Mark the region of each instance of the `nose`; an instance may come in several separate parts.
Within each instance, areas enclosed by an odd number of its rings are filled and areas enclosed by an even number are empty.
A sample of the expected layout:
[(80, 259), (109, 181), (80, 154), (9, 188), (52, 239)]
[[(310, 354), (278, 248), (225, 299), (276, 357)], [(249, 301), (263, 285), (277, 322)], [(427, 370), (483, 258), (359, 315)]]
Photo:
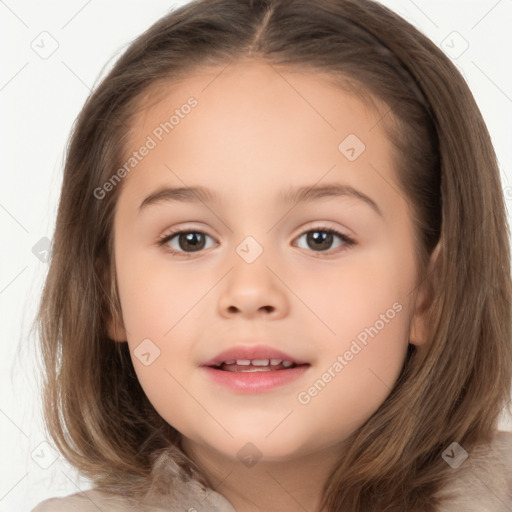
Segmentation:
[(289, 303), (287, 289), (274, 269), (269, 269), (261, 256), (257, 261), (250, 263), (241, 260), (235, 263), (233, 268), (226, 277), (218, 301), (218, 307), (220, 315), (229, 318), (240, 316), (248, 318), (262, 317), (272, 319), (278, 319), (288, 314)]

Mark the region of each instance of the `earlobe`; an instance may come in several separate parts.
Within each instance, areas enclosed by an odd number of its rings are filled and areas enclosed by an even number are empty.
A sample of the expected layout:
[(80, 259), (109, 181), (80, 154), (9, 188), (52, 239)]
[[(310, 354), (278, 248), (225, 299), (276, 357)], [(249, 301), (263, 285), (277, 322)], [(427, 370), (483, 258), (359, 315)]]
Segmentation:
[(411, 344), (418, 346), (425, 345), (428, 339), (429, 325), (429, 317), (428, 313), (431, 305), (437, 288), (438, 276), (438, 262), (441, 251), (440, 241), (432, 252), (426, 272), (425, 276), (420, 284), (416, 299), (413, 317), (411, 319), (409, 340)]
[(426, 335), (427, 333), (426, 328), (425, 315), (421, 316), (415, 313), (411, 322), (409, 340), (410, 343), (417, 346), (421, 346), (425, 345), (426, 341)]
[[(107, 317), (106, 324), (108, 337), (112, 340), (118, 342), (127, 342), (127, 334), (122, 317), (120, 304), (118, 295), (115, 275), (115, 271), (113, 268), (109, 268), (108, 263), (105, 263), (104, 260), (98, 260), (96, 269), (103, 285), (106, 298), (108, 305), (107, 307), (109, 311)], [(110, 289), (110, 293), (106, 291)]]
[(122, 319), (116, 313), (111, 313), (110, 317), (108, 321), (107, 329), (109, 338), (114, 341), (119, 342), (127, 342), (127, 334)]

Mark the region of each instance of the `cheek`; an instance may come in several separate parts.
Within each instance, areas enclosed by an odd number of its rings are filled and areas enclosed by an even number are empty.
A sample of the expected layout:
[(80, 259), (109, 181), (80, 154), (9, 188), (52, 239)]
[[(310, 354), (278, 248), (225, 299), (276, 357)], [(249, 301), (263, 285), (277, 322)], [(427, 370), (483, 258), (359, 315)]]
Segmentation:
[(161, 254), (156, 257), (139, 254), (133, 254), (118, 259), (117, 266), (119, 293), (125, 326), (131, 338), (149, 337), (162, 338), (168, 335), (182, 319), (188, 321), (195, 314), (194, 309), (200, 299), (208, 293), (215, 281), (210, 273), (203, 277), (197, 272), (192, 272), (184, 265), (174, 262), (170, 262)]
[[(408, 295), (414, 278), (413, 253), (398, 251), (392, 243), (374, 251), (359, 252), (345, 258), (342, 263), (328, 265), (302, 259), (279, 270), (279, 274), (285, 283), (293, 283), (293, 295), (283, 288), (292, 318), (288, 319), (289, 332), (314, 345), (317, 357), (315, 370), (308, 381), (286, 398), (294, 414), (288, 421), (290, 444), (295, 437), (316, 435), (310, 442), (329, 444), (349, 435), (376, 411), (392, 390), (403, 364), (406, 353), (410, 308)], [(203, 264), (200, 271), (191, 271), (192, 265), (167, 262), (164, 258), (141, 253), (130, 253), (117, 261), (120, 298), (134, 367), (142, 387), (155, 408), (169, 423), (182, 432), (192, 434), (204, 424), (210, 435), (224, 435), (218, 426), (198, 404), (211, 404), (211, 411), (235, 432), (269, 432), (283, 417), (283, 406), (278, 400), (272, 408), (267, 405), (257, 426), (243, 417), (234, 415), (230, 402), (218, 403), (218, 397), (193, 375), (193, 354), (197, 352), (196, 339), (204, 338), (204, 326), (219, 320), (217, 316), (218, 298), (225, 283), (219, 282), (227, 269)], [(136, 350), (144, 339), (150, 340), (142, 350)], [(276, 446), (283, 443), (282, 438), (276, 438)]]
[(325, 348), (328, 354), (333, 346), (340, 350), (361, 333), (364, 342), (365, 330), (377, 323), (377, 327), (382, 330), (381, 316), (384, 315), (385, 328), (389, 332), (395, 331), (399, 339), (406, 338), (409, 319), (409, 306), (415, 275), (415, 265), (412, 253), (399, 250), (390, 242), (387, 246), (380, 246), (374, 250), (370, 249), (348, 253), (341, 263), (336, 262), (332, 265), (321, 265), (310, 262), (306, 265), (291, 268), (286, 278), (294, 284), (294, 293), (310, 308), (312, 323), (317, 317), (318, 331), (318, 343), (324, 340), (327, 344)]
[(346, 435), (366, 421), (382, 404), (393, 388), (404, 364), (408, 344), (409, 326), (412, 308), (410, 293), (415, 273), (414, 259), (411, 252), (397, 252), (390, 247), (389, 251), (369, 252), (363, 257), (359, 254), (337, 270), (331, 269), (330, 275), (318, 275), (308, 284), (311, 291), (310, 303), (329, 330), (319, 323), (319, 327), (324, 333), (315, 340), (319, 348), (319, 358), (316, 371), (297, 397), (297, 401), (303, 409), (304, 422), (320, 423), (327, 439), (339, 435), (340, 429), (346, 429)]
[[(351, 323), (338, 324), (339, 329), (343, 329), (343, 335), (324, 347), (322, 359), (318, 362), (317, 369), (297, 395), (298, 412), (302, 422), (315, 432), (321, 432), (325, 446), (349, 435), (371, 417), (379, 408), (391, 392), (398, 378), (404, 363), (407, 351), (408, 317), (406, 308), (396, 302), (390, 307), (370, 307), (357, 313), (358, 320), (352, 319)], [(368, 319), (377, 319), (364, 322), (362, 318), (365, 313)], [(384, 301), (383, 306), (389, 305)]]
[(203, 329), (196, 327), (204, 324), (204, 317), (201, 313), (202, 308), (213, 308), (214, 306), (207, 294), (217, 280), (210, 272), (202, 277), (198, 272), (190, 273), (175, 263), (171, 265), (162, 258), (150, 258), (142, 254), (132, 253), (118, 259), (116, 263), (120, 301), (133, 365), (139, 381), (145, 393), (155, 408), (161, 413), (172, 411), (180, 411), (179, 416), (172, 418), (173, 422), (187, 416), (187, 411), (197, 415), (197, 406), (179, 383), (186, 384), (191, 366), (195, 335)]

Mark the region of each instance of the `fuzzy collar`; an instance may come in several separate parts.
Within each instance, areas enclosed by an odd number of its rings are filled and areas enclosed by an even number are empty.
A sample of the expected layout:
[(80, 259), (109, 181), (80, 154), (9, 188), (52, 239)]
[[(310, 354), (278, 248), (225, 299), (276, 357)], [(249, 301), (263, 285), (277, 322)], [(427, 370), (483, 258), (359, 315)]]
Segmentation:
[[(203, 485), (196, 479), (187, 477), (175, 460), (180, 456), (171, 449), (158, 456), (153, 469), (153, 478), (146, 498), (142, 504), (133, 502), (125, 498), (94, 489), (62, 498), (54, 498), (41, 503), (31, 512), (96, 512), (100, 510), (111, 512), (236, 512), (233, 506), (222, 495)], [(438, 512), (512, 512), (512, 432), (498, 430), (490, 443), (482, 443), (470, 451), (467, 458), (452, 472), (443, 488), (434, 496), (442, 501)]]

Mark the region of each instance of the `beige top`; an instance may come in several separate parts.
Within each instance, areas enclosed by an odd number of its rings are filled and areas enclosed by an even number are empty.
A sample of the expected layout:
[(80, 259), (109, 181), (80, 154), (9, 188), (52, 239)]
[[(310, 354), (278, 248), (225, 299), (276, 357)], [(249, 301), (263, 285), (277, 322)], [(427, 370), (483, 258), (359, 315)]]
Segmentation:
[[(492, 443), (480, 445), (470, 452), (467, 458), (457, 468), (453, 467), (452, 475), (437, 496), (446, 500), (438, 512), (512, 512), (512, 432), (498, 431)], [(132, 503), (125, 498), (95, 490), (91, 490), (61, 498), (53, 498), (40, 503), (32, 512), (110, 512), (226, 512), (236, 512), (233, 506), (220, 494), (210, 489), (205, 489), (194, 479), (173, 488), (172, 500), (166, 501), (170, 505), (144, 505)]]
[(129, 501), (128, 499), (93, 489), (61, 498), (54, 498), (44, 501), (34, 508), (32, 512), (153, 512), (236, 512), (233, 506), (220, 494), (210, 489), (205, 489), (196, 481), (190, 481), (186, 486), (181, 486), (179, 496), (174, 504), (168, 505), (143, 505)]

